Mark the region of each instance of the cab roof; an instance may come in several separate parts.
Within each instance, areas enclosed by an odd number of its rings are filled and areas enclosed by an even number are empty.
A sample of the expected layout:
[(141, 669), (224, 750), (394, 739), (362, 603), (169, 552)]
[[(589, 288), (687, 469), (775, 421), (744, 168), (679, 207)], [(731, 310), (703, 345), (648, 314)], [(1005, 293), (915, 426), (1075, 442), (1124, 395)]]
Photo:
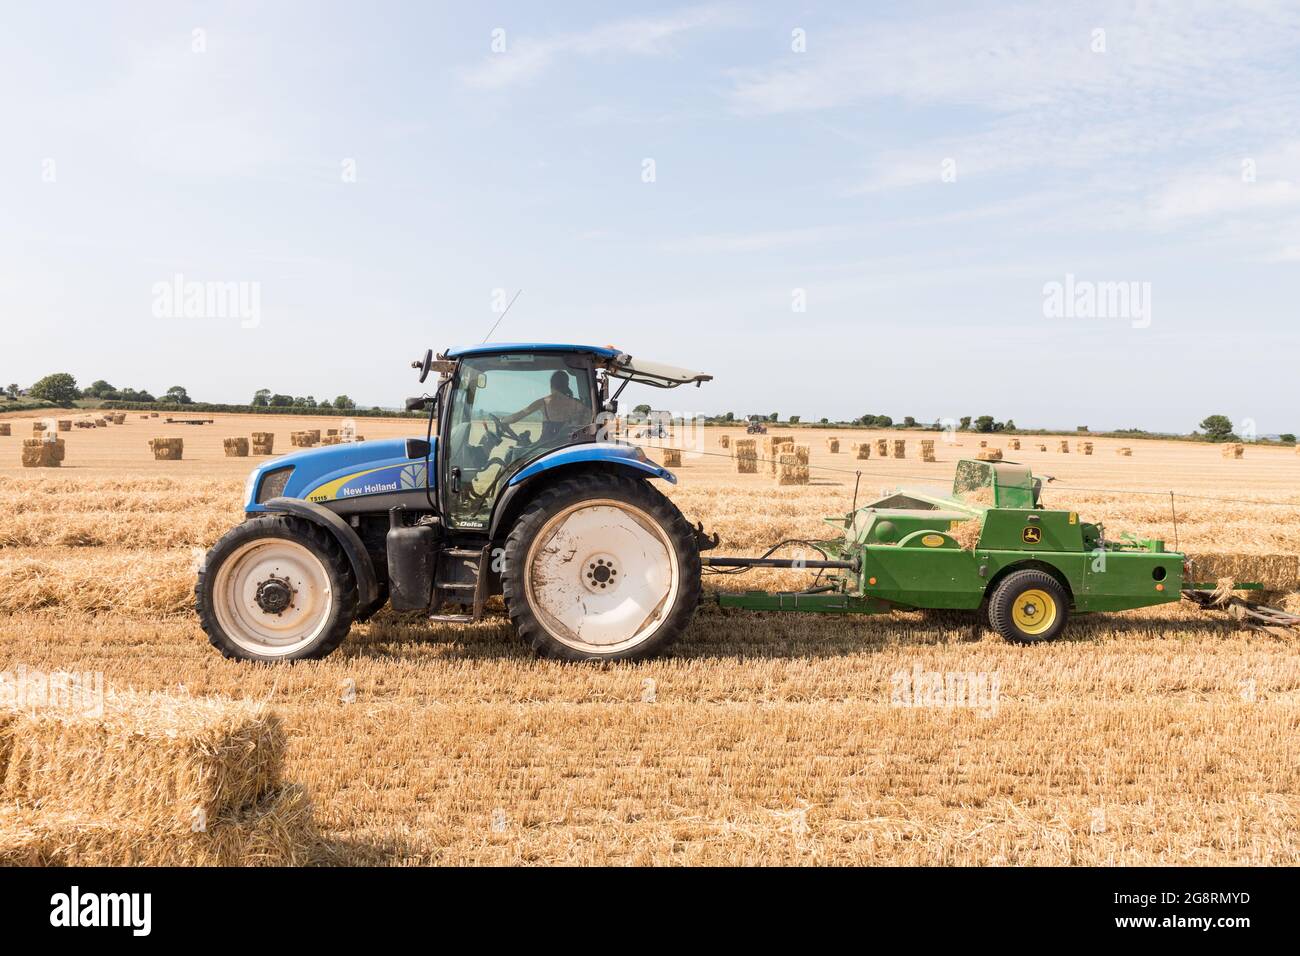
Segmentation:
[(476, 356), (518, 352), (543, 352), (589, 354), (600, 360), (598, 364), (611, 376), (661, 388), (674, 388), (683, 384), (699, 384), (713, 379), (712, 375), (665, 364), (639, 360), (614, 348), (585, 345), (546, 343), (501, 343), (449, 349), (444, 358), (455, 360)]
[(586, 345), (551, 343), (496, 343), (449, 349), (445, 354), (447, 358), (456, 359), (479, 355), (498, 354), (512, 352), (564, 352), (590, 354), (605, 358), (613, 358), (619, 355), (619, 351), (610, 347), (602, 347)]

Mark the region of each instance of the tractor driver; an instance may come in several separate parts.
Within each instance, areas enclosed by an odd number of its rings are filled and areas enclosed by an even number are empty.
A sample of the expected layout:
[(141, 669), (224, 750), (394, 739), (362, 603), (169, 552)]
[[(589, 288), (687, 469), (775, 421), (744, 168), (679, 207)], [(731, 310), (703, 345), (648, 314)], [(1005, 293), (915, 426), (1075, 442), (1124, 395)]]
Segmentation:
[(574, 397), (569, 381), (569, 376), (564, 370), (557, 370), (550, 376), (550, 393), (536, 400), (518, 412), (500, 420), (510, 426), (541, 411), (542, 429), (539, 444), (548, 445), (564, 441), (574, 430), (592, 423), (592, 409)]

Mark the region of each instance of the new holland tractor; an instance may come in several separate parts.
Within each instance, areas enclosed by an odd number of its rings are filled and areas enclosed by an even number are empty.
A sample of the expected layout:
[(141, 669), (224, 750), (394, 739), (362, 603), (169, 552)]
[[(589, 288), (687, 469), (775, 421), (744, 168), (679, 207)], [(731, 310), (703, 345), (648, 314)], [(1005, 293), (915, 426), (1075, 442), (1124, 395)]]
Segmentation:
[(355, 621), (365, 621), (386, 603), (399, 610), (427, 610), (435, 621), (476, 621), (490, 595), (501, 594), (518, 633), (538, 654), (563, 659), (625, 659), (650, 655), (670, 644), (688, 625), (701, 595), (698, 533), (649, 479), (677, 480), (634, 445), (606, 440), (605, 423), (616, 413), (619, 394), (631, 382), (666, 388), (711, 380), (709, 375), (632, 358), (612, 348), (554, 344), (495, 344), (425, 355), (416, 365), (422, 384), (433, 370), (440, 376), (433, 393), (407, 401), (407, 408), (431, 411), (425, 437), (333, 445), (274, 459), (250, 474), (245, 497), (246, 520), (223, 537), (206, 556), (196, 588), (198, 614), (212, 644), (228, 657), (265, 661), (324, 657), (342, 641)]
[[(1073, 512), (1044, 506), (1041, 482), (1022, 463), (959, 461), (952, 489), (906, 489), (827, 520), (835, 530), (827, 539), (781, 543), (759, 557), (701, 556), (718, 544), (650, 483), (677, 479), (633, 444), (609, 440), (604, 428), (628, 382), (668, 388), (709, 381), (710, 375), (636, 359), (612, 348), (550, 344), (498, 345), (453, 350), (415, 362), (421, 382), (437, 370), (437, 387), (406, 406), (430, 411), (425, 437), (338, 444), (273, 459), (250, 474), (245, 495), (246, 518), (207, 553), (196, 588), (198, 614), (212, 644), (227, 657), (264, 662), (323, 657), (384, 604), (446, 622), (478, 620), (490, 595), (500, 594), (518, 635), (540, 655), (569, 660), (631, 660), (664, 650), (687, 627), (701, 598), (701, 573), (735, 574), (757, 566), (816, 571), (812, 585), (794, 593), (720, 593), (719, 604), (739, 609), (843, 614), (925, 609), (972, 612), (1009, 641), (1031, 644), (1061, 635), (1070, 612), (1119, 611), (1189, 598), (1208, 604), (1211, 585), (1184, 585), (1184, 557), (1157, 540), (1114, 539)], [(772, 556), (790, 543), (820, 553), (816, 559)]]

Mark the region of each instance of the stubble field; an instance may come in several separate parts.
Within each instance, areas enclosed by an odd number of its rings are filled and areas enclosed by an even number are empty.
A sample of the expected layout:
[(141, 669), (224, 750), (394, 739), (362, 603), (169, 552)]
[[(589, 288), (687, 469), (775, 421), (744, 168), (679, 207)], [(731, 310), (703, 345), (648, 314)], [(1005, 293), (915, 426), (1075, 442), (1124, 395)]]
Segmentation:
[[(332, 860), (356, 863), (1294, 864), (1300, 861), (1300, 657), (1295, 639), (1249, 632), (1184, 604), (1073, 620), (1065, 639), (1044, 647), (1015, 647), (959, 618), (852, 617), (724, 612), (706, 603), (670, 657), (636, 665), (576, 666), (534, 660), (499, 613), (476, 625), (448, 626), (383, 611), (326, 660), (272, 668), (228, 662), (210, 648), (190, 612), (195, 557), (241, 517), (241, 488), (254, 459), (225, 459), (221, 438), (272, 430), (283, 453), (291, 430), (338, 426), (336, 419), (219, 415), (214, 426), (164, 426), (132, 414), (125, 425), (66, 433), (67, 461), (58, 471), (19, 468), (19, 448), (34, 416), (7, 417), (14, 433), (0, 442), (0, 667), (103, 672), (108, 688), (268, 699), (290, 736), (285, 778), (307, 786)], [(1023, 438), (1025, 450), (1007, 455), (1059, 480), (1045, 490), (1045, 502), (1138, 534), (1174, 537), (1168, 497), (1129, 491), (1177, 492), (1179, 543), (1192, 554), (1300, 555), (1300, 458), (1289, 449), (1250, 447), (1242, 461), (1223, 460), (1214, 445), (1096, 440), (1093, 457), (1037, 451), (1036, 439)], [(717, 438), (739, 430), (708, 429), (704, 456), (687, 455), (671, 495), (688, 519), (720, 533), (725, 552), (756, 554), (782, 538), (827, 536), (822, 519), (849, 509), (859, 469), (862, 502), (897, 484), (948, 483), (956, 459), (975, 455), (977, 436), (937, 443), (938, 463), (916, 459), (917, 434), (838, 431), (844, 452), (829, 454), (821, 429), (792, 432), (812, 446), (813, 481), (809, 486), (777, 488), (768, 474), (736, 475)], [(895, 706), (899, 674), (979, 675), (998, 689), (992, 706)], [(909, 458), (854, 461), (849, 443), (884, 436), (908, 438)], [(706, 587), (796, 587), (801, 578), (758, 572), (706, 579)], [(423, 433), (414, 421), (360, 420), (368, 439)], [(146, 443), (152, 437), (184, 437), (184, 461), (154, 462)]]

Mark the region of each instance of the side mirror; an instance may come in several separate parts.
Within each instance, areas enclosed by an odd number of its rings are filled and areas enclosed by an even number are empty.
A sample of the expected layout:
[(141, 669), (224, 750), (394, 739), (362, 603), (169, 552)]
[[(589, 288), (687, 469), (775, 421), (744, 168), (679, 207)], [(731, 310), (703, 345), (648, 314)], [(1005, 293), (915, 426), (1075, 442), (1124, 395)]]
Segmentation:
[(431, 451), (431, 445), (429, 441), (423, 439), (407, 438), (405, 446), (406, 455), (408, 459), (414, 459), (427, 458)]
[(409, 411), (424, 410), (427, 406), (429, 401), (428, 396), (417, 396), (415, 397), (410, 397), (405, 400), (405, 409)]
[(428, 349), (422, 359), (418, 359), (412, 363), (411, 367), (419, 371), (419, 382), (423, 383), (426, 379), (431, 369), (433, 361), (433, 354), (432, 349)]

